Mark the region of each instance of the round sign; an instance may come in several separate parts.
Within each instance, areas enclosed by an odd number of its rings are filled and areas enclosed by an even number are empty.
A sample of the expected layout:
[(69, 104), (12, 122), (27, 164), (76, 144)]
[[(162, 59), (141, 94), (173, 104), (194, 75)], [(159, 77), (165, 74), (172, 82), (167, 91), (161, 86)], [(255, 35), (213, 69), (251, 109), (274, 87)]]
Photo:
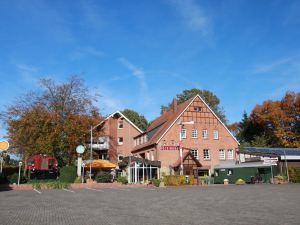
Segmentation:
[(6, 141), (1, 141), (0, 144), (0, 150), (4, 150), (4, 151), (8, 149), (9, 147), (9, 143)]
[(78, 147), (77, 145), (76, 152), (79, 154), (83, 154), (85, 150), (85, 147), (81, 145), (79, 145)]

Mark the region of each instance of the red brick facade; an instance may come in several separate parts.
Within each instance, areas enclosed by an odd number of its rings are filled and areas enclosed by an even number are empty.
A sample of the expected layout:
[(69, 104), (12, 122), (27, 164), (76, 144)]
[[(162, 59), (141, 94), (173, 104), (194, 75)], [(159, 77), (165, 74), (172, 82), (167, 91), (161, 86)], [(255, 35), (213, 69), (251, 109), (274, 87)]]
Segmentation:
[[(186, 137), (182, 137), (183, 155), (185, 155), (190, 151), (192, 152), (194, 157), (200, 162), (201, 166), (196, 168), (210, 171), (223, 160), (235, 160), (238, 146), (238, 142), (224, 125), (207, 105), (200, 96), (197, 96), (177, 106), (177, 102), (173, 102), (173, 106), (171, 111), (164, 114), (153, 122), (143, 136), (137, 137), (135, 139), (136, 146), (132, 151), (134, 155), (153, 160), (161, 161), (161, 173), (170, 174), (176, 172), (176, 163), (180, 157), (178, 148), (171, 150), (164, 150), (168, 148), (162, 146), (179, 146), (180, 131), (181, 123), (194, 121), (194, 124), (189, 124), (183, 125), (183, 129), (185, 129)], [(189, 172), (187, 168), (184, 174), (190, 174), (192, 169), (191, 167)]]
[(100, 159), (107, 159), (113, 163), (117, 165), (119, 158), (131, 155), (131, 151), (134, 146), (133, 136), (134, 137), (142, 133), (142, 131), (138, 128), (127, 118), (121, 113), (117, 111), (109, 116), (97, 126), (101, 129), (101, 134), (99, 137), (95, 138), (97, 143), (99, 143), (99, 138), (107, 138), (107, 146), (106, 143), (101, 146), (101, 150), (94, 148), (94, 151), (98, 153)]

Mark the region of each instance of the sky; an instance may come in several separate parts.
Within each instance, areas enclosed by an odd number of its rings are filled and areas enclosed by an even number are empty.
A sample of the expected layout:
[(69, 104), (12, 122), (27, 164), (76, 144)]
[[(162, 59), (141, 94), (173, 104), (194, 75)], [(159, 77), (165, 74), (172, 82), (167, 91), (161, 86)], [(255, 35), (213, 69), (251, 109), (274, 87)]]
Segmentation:
[[(98, 93), (102, 96), (96, 104), (104, 115), (126, 108), (133, 109), (144, 115), (149, 121), (160, 115), (160, 106), (171, 101), (174, 96), (186, 89), (196, 88), (210, 90), (218, 96), (224, 109), (229, 122), (239, 121), (244, 111), (249, 113), (256, 104), (260, 104), (267, 99), (281, 100), (287, 90), (299, 92), (300, 82), (300, 1), (278, 0), (245, 1), (241, 0), (205, 0), (126, 0), (65, 1), (57, 0), (13, 0), (0, 2), (0, 84), (1, 90), (0, 111), (30, 90), (39, 90), (38, 80), (42, 78), (51, 78), (59, 82), (64, 82), (72, 75), (76, 74), (83, 78), (91, 93)], [(5, 135), (5, 126), (1, 123), (0, 138)]]

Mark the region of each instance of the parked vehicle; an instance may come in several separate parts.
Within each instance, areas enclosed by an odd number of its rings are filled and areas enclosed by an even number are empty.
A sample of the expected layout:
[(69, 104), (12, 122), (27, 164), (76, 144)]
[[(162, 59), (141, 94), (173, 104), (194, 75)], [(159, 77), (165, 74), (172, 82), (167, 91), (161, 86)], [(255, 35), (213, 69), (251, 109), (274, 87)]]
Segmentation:
[(28, 174), (31, 179), (34, 178), (42, 179), (51, 178), (56, 178), (58, 174), (58, 163), (55, 157), (44, 155), (33, 155), (35, 156), (31, 156), (27, 159), (26, 168), (27, 172), (28, 170)]

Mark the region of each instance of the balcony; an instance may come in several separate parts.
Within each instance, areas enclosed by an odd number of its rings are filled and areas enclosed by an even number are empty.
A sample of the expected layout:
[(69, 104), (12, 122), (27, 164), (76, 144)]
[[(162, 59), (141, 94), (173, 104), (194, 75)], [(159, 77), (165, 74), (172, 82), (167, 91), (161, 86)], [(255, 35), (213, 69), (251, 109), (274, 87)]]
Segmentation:
[[(94, 139), (94, 141), (92, 145), (92, 149), (95, 150), (108, 150), (109, 148), (109, 138), (107, 137), (100, 137), (97, 141), (96, 143)], [(91, 145), (92, 144), (87, 144), (90, 149)]]

